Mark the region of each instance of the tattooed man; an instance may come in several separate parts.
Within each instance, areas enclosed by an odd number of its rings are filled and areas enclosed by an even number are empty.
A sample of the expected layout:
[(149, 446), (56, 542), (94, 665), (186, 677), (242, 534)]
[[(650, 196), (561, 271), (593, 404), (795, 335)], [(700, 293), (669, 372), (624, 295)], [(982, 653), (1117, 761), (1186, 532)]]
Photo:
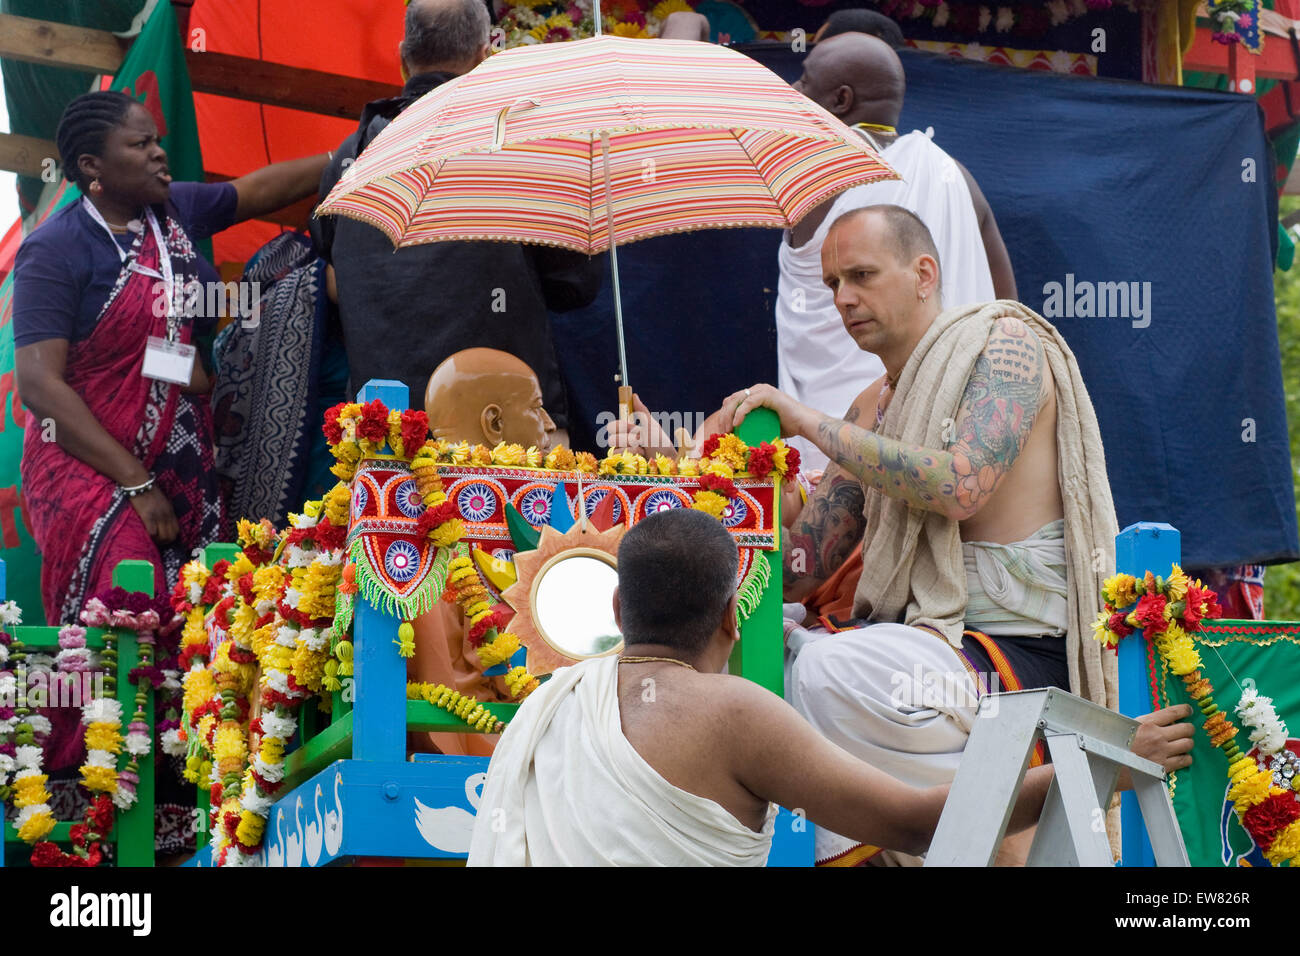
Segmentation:
[[(813, 497), (783, 537), (786, 601), (800, 601), (832, 575), (864, 536), (864, 564), (848, 629), (804, 644), (794, 663), (786, 693), (815, 727), (849, 752), (915, 785), (945, 783), (954, 774), (982, 692), (1055, 685), (1081, 693), (1067, 660), (1067, 632), (1074, 629), (1069, 589), (1065, 507), (1058, 470), (1058, 390), (1048, 352), (1059, 369), (1076, 368), (1048, 324), (1013, 301), (940, 314), (940, 265), (932, 238), (921, 220), (902, 207), (883, 205), (857, 209), (836, 219), (822, 248), (823, 278), (857, 347), (880, 355), (887, 373), (864, 390), (841, 418), (815, 411), (768, 385), (756, 385), (727, 399), (736, 424), (754, 407), (767, 406), (779, 413), (783, 434), (803, 436), (823, 450), (831, 462)], [(819, 861), (859, 862), (873, 851), (828, 835), (819, 840)], [(881, 433), (909, 434), (928, 439), (911, 443)]]

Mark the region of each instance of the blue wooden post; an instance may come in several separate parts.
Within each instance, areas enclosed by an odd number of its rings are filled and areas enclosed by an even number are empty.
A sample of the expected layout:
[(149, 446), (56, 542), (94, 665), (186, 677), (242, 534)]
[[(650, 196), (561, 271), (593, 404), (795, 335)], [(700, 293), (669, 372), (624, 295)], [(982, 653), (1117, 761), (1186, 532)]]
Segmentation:
[[(400, 619), (375, 608), (358, 595), (353, 627), (354, 690), (352, 751), (354, 760), (405, 761), (406, 709), (406, 661), (399, 656), (395, 642)], [(405, 410), (408, 406), (408, 388), (399, 381), (372, 379), (366, 383), (356, 399), (362, 404), (378, 399), (390, 409)]]
[[(1142, 578), (1148, 570), (1160, 576), (1167, 576), (1172, 565), (1181, 559), (1180, 532), (1167, 523), (1139, 522), (1124, 528), (1116, 537), (1116, 571)], [(1146, 641), (1139, 631), (1120, 642), (1118, 654), (1120, 712), (1126, 716), (1136, 717), (1152, 710), (1147, 672)], [(1121, 866), (1155, 866), (1154, 857), (1134, 793), (1129, 791), (1121, 795), (1122, 856)]]

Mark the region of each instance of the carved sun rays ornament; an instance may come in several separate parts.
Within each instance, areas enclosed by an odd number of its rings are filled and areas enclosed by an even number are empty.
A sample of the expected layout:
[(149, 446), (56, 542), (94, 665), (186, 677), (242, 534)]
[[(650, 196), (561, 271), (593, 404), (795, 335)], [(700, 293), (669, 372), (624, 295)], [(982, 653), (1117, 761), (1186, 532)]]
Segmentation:
[(601, 532), (585, 521), (562, 533), (549, 526), (543, 528), (536, 549), (518, 552), (513, 557), (518, 580), (503, 592), (502, 597), (517, 613), (509, 627), (527, 649), (526, 668), (537, 677), (585, 659), (618, 653), (624, 645), (613, 620), (612, 595), (617, 582), (616, 563), (617, 549), (627, 527), (621, 523)]

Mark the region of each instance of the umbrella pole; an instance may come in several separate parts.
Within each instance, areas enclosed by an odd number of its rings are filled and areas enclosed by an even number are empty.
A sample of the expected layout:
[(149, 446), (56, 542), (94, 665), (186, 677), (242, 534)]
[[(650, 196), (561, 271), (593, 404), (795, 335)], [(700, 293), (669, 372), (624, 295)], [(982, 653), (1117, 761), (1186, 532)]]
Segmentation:
[(606, 210), (614, 301), (620, 373), (619, 380), (619, 396), (620, 418), (625, 421), (630, 420), (632, 415), (632, 389), (629, 383), (628, 374), (619, 275), (612, 208), (609, 144), (609, 131), (602, 131), (601, 136), (603, 160)]

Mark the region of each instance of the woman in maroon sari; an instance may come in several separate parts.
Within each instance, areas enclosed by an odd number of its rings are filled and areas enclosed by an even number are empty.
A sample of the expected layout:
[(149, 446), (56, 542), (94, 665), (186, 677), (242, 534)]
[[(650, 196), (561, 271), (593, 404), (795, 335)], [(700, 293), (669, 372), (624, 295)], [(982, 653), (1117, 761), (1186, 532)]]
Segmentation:
[(24, 493), (36, 543), (42, 555), (42, 598), (48, 622), (74, 622), (87, 598), (110, 587), (113, 567), (124, 558), (153, 562), (159, 594), (172, 585), (195, 550), (216, 539), (222, 515), (213, 466), (208, 377), (191, 344), (205, 320), (186, 314), (187, 293), (219, 278), (191, 243), (242, 220), (258, 216), (314, 193), (326, 155), (272, 165), (226, 184), (172, 183), (154, 121), (147, 109), (123, 94), (100, 92), (77, 98), (65, 111), (57, 136), (66, 176), (80, 187), (84, 197), (54, 215), (24, 241), (15, 265), (14, 318), (18, 388), (29, 411), (22, 463)]

